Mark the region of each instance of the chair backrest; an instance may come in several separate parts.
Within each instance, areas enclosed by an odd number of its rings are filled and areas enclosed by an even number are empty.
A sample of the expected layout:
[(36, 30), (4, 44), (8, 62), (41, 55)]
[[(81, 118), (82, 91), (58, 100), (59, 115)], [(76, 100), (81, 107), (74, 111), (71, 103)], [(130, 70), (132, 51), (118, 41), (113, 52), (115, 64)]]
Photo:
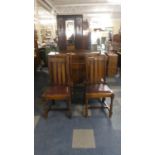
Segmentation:
[(70, 58), (70, 73), (73, 84), (77, 84), (85, 82), (86, 77), (85, 62), (86, 64), (85, 60), (87, 56), (92, 56), (101, 54), (98, 52), (86, 52), (85, 50), (81, 51), (83, 50), (80, 51), (80, 50), (76, 53), (71, 53), (69, 54)]
[(107, 59), (106, 55), (96, 55), (92, 56), (87, 56), (86, 59), (86, 83), (89, 84), (105, 83), (106, 83), (106, 69)]
[(53, 85), (69, 85), (70, 78), (69, 73), (69, 58), (68, 56), (63, 54), (59, 54), (59, 55), (50, 56), (48, 59), (48, 64), (50, 76), (52, 84)]
[(85, 78), (85, 55), (83, 54), (72, 53), (71, 55), (70, 53), (70, 71), (71, 79), (73, 83), (73, 84), (77, 84), (82, 83)]

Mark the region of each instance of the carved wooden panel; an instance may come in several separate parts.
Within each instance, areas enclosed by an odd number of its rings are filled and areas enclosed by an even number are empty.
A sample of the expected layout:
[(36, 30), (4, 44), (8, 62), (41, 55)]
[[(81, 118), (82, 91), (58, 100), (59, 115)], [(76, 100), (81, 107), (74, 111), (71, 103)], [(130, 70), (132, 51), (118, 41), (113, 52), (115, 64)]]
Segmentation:
[(75, 19), (75, 45), (76, 49), (82, 49), (83, 48), (82, 44), (83, 34), (83, 21), (82, 16), (77, 16)]
[(57, 23), (58, 28), (57, 26), (58, 30), (58, 42), (59, 50), (66, 50), (66, 43), (65, 28), (65, 19), (63, 17), (59, 16), (57, 16), (57, 21), (58, 25)]
[(75, 32), (75, 40), (74, 45), (75, 43), (75, 49), (82, 49), (83, 47), (83, 42), (82, 44), (83, 38), (83, 19), (82, 15), (58, 15), (57, 18), (58, 34), (58, 45), (60, 50), (66, 50), (67, 48), (66, 32), (65, 21), (70, 20), (74, 20)]

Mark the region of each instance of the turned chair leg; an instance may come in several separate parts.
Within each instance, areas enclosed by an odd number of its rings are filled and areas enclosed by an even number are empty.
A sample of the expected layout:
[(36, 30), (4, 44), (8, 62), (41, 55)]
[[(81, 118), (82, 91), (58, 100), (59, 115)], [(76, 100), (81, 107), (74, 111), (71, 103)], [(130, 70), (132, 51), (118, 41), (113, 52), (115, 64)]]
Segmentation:
[(100, 102), (104, 109), (105, 99), (106, 98), (102, 98), (101, 97)]
[(112, 115), (113, 105), (114, 93), (111, 97), (111, 101), (110, 106), (109, 115), (110, 119)]
[(88, 99), (86, 97), (85, 102), (85, 117), (88, 117)]
[(71, 98), (69, 98), (67, 104), (67, 108), (68, 106), (67, 110), (68, 108), (67, 115), (70, 119), (72, 116), (71, 103)]
[(105, 98), (102, 98), (101, 101), (103, 104), (105, 102)]
[(50, 106), (47, 104), (48, 100), (44, 100), (45, 105), (44, 103), (44, 109), (42, 115), (46, 120), (48, 117), (48, 113), (50, 110)]
[(52, 105), (55, 105), (55, 100), (52, 100)]

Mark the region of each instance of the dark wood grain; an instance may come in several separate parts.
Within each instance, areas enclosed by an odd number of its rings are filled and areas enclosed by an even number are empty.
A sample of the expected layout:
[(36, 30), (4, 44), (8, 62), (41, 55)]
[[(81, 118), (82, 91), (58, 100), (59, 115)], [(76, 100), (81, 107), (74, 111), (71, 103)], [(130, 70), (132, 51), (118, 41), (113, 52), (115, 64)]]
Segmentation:
[[(58, 45), (60, 50), (67, 50), (65, 49), (71, 50), (75, 48), (76, 49), (82, 49), (83, 47), (82, 38), (83, 40), (83, 16), (81, 15), (57, 15), (57, 21), (58, 37)], [(66, 34), (66, 29), (65, 24), (66, 20), (74, 20), (75, 32), (75, 44), (73, 45), (67, 45)]]

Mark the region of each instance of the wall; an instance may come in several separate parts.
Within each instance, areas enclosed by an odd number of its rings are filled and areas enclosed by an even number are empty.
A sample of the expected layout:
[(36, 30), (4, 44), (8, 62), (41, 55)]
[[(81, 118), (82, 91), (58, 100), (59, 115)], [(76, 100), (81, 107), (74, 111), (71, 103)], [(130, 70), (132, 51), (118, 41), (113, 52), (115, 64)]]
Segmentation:
[(121, 26), (121, 19), (113, 19), (113, 23), (112, 21), (113, 25), (113, 34), (118, 34)]

